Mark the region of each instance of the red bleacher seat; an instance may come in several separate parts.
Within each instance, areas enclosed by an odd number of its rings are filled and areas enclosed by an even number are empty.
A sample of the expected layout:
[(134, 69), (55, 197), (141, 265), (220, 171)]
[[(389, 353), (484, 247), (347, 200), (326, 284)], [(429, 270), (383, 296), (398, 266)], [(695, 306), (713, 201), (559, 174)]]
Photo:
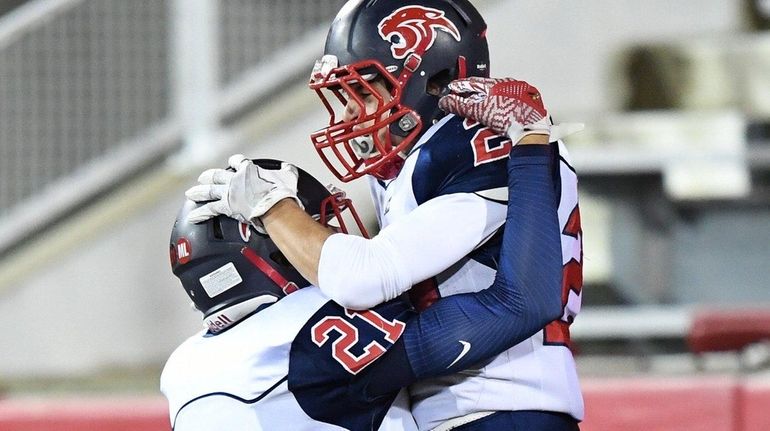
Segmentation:
[(694, 353), (740, 350), (751, 344), (763, 341), (770, 340), (770, 307), (761, 309), (708, 310), (696, 312), (687, 340), (690, 350)]

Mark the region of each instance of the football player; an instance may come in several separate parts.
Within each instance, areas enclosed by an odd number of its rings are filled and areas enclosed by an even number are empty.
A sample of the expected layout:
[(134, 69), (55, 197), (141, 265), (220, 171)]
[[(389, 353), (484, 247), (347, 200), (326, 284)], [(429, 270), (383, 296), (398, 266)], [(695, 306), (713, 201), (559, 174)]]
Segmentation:
[[(188, 197), (199, 200), (217, 199), (190, 214), (192, 220), (202, 220), (221, 213), (263, 225), (286, 257), (309, 280), (335, 301), (348, 308), (363, 309), (394, 298), (407, 290), (422, 313), (423, 324), (410, 326), (387, 355), (410, 366), (393, 368), (390, 382), (420, 382), (411, 386), (412, 410), (420, 428), (501, 429), (525, 422), (530, 430), (575, 429), (584, 412), (574, 361), (569, 348), (569, 325), (579, 310), (582, 284), (582, 251), (576, 175), (563, 144), (555, 139), (547, 146), (524, 145), (548, 140), (550, 124), (539, 93), (525, 82), (510, 80), (488, 81), (489, 65), (485, 22), (472, 5), (464, 0), (348, 1), (333, 22), (327, 38), (324, 57), (315, 65), (310, 84), (331, 114), (329, 125), (312, 136), (313, 144), (328, 167), (343, 181), (367, 176), (382, 230), (371, 240), (322, 230), (293, 203), (289, 169), (261, 178), (242, 157), (231, 158), (234, 175), (203, 173), (200, 185), (188, 191)], [(500, 262), (501, 229), (506, 219), (506, 200), (529, 207), (535, 196), (508, 193), (506, 162), (510, 158), (551, 157), (552, 178), (556, 185), (561, 253), (554, 281), (504, 297), (485, 296), (470, 309), (462, 304), (479, 296), (455, 294), (484, 291), (493, 281)], [(539, 236), (532, 235), (507, 257), (519, 263)], [(438, 99), (450, 92), (443, 106), (465, 116), (443, 114)], [(376, 395), (382, 383), (374, 380), (365, 389)], [(553, 277), (553, 268), (543, 267), (541, 277)], [(432, 308), (431, 303), (441, 297), (450, 297)]]
[[(311, 287), (287, 261), (269, 237), (255, 230), (253, 226), (225, 217), (217, 217), (200, 224), (189, 223), (186, 216), (200, 205), (188, 200), (180, 211), (174, 224), (170, 242), (171, 266), (195, 308), (203, 314), (206, 330), (187, 339), (169, 358), (161, 376), (161, 390), (168, 399), (171, 425), (176, 431), (243, 430), (416, 430), (406, 396), (395, 391), (375, 400), (364, 402), (350, 396), (346, 387), (354, 376), (392, 344), (403, 332), (404, 322), (411, 312), (407, 303), (397, 299), (367, 312), (349, 311), (332, 302), (315, 287)], [(324, 222), (335, 220), (344, 228), (341, 210), (353, 208), (351, 203), (337, 194), (333, 195), (305, 171), (298, 170), (296, 200), (306, 209), (309, 216)], [(258, 160), (261, 169), (277, 169), (282, 163), (273, 160)]]
[[(308, 284), (283, 256), (269, 237), (256, 231), (251, 225), (220, 216), (195, 225), (187, 221), (188, 214), (200, 205), (188, 201), (179, 213), (172, 232), (170, 244), (172, 269), (196, 308), (203, 313), (207, 329), (184, 342), (170, 357), (161, 376), (161, 389), (168, 399), (172, 427), (178, 431), (221, 429), (235, 430), (312, 429), (387, 430), (416, 429), (399, 384), (391, 381), (392, 367), (410, 367), (398, 362), (400, 355), (382, 354), (393, 347), (407, 326), (421, 325), (433, 317), (428, 312), (415, 317), (407, 303), (399, 298), (366, 311), (350, 311), (329, 300), (319, 289)], [(432, 309), (445, 304), (464, 305), (464, 311), (483, 315), (489, 311), (482, 306), (486, 301), (501, 301), (544, 283), (553, 282), (553, 277), (542, 277), (542, 269), (558, 267), (559, 256), (555, 186), (550, 171), (552, 161), (546, 145), (539, 151), (522, 152), (509, 163), (511, 193), (533, 194), (532, 208), (511, 199), (508, 206), (508, 217), (519, 222), (503, 233), (501, 255), (504, 263), (493, 285), (479, 294), (453, 296), (439, 300)], [(311, 217), (323, 222), (333, 218), (340, 221), (339, 226), (345, 230), (339, 207), (352, 209), (352, 203), (330, 194), (306, 172), (293, 168), (297, 175), (295, 198)], [(522, 258), (510, 259), (509, 252), (530, 241), (533, 233), (539, 238)], [(257, 165), (265, 177), (282, 164), (276, 161), (260, 160)], [(459, 337), (474, 339), (467, 326), (458, 330)], [(370, 366), (378, 358), (389, 363), (385, 367)], [(334, 217), (327, 216), (330, 207)]]

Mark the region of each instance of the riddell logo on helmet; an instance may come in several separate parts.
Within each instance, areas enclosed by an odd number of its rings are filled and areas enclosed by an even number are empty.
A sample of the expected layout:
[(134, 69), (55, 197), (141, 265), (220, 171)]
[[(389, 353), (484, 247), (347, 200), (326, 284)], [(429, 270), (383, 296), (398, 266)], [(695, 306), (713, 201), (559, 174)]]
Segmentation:
[(219, 314), (221, 315), (207, 319), (206, 322), (207, 325), (212, 332), (215, 332), (224, 328), (228, 326), (234, 322), (224, 314)]
[(446, 12), (436, 9), (412, 5), (399, 8), (380, 22), (378, 28), (380, 36), (386, 41), (391, 42), (391, 53), (395, 59), (405, 59), (411, 52), (421, 56), (434, 44), (436, 37), (436, 31), (443, 31), (449, 34), (457, 41), (461, 42), (461, 36), (456, 26), (445, 16)]

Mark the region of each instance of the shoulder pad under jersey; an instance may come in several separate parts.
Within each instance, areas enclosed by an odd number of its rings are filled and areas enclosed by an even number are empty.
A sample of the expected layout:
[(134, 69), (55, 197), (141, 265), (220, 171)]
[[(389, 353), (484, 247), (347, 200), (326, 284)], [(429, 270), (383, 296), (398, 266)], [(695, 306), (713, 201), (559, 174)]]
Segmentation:
[(507, 186), (507, 159), (511, 149), (511, 141), (507, 137), (496, 135), (487, 128), (478, 123), (451, 114), (435, 125), (426, 133), (431, 135), (415, 150), (417, 159), (412, 178), (412, 185), (416, 202), (420, 204), (437, 196), (454, 193), (473, 193)]

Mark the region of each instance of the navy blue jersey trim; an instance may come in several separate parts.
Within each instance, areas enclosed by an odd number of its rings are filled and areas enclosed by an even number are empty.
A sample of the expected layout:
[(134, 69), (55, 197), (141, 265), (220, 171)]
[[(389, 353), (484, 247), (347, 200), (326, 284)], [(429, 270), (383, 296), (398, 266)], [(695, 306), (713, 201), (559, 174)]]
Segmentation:
[(474, 192), (475, 195), (488, 201), (504, 205), (507, 205), (507, 200), (503, 200), (493, 199), (482, 195), (477, 192)]
[[(287, 374), (264, 392), (254, 399), (248, 400), (226, 392), (214, 392), (201, 395), (186, 402), (183, 406), (179, 408), (174, 418), (174, 425), (180, 412), (186, 407), (192, 403), (203, 398), (213, 396), (224, 396), (238, 401), (245, 404), (253, 404), (260, 401), (288, 379), (288, 374)], [(173, 431), (175, 425), (171, 427)]]
[(566, 160), (560, 155), (559, 158), (559, 160), (565, 164), (573, 173), (577, 174), (576, 169)]
[(491, 269), (497, 271), (499, 267), (499, 254), (502, 243), (505, 224), (504, 224), (499, 228), (485, 241), (483, 245), (469, 253), (467, 257), (482, 265)]
[(388, 187), (392, 182), (391, 180), (387, 181), (387, 182), (383, 180), (379, 179), (376, 179), (377, 183), (384, 189), (387, 189)]

